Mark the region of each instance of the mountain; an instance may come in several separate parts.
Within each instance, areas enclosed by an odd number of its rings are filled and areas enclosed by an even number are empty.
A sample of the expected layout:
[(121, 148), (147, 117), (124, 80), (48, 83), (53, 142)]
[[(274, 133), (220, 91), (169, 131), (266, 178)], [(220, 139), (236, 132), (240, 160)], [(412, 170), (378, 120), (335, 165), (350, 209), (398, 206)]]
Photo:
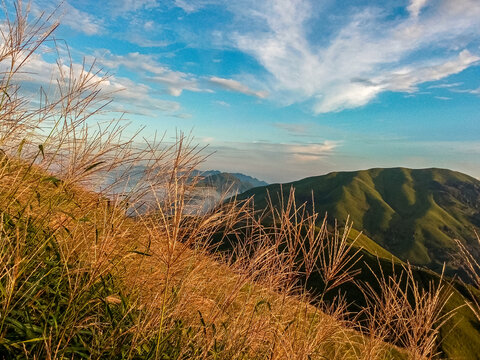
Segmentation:
[(453, 257), (457, 250), (454, 238), (463, 241), (476, 255), (480, 254), (480, 248), (474, 238), (474, 231), (480, 227), (480, 181), (462, 173), (444, 169), (375, 168), (367, 170), (348, 172), (335, 172), (322, 176), (311, 177), (286, 184), (276, 184), (252, 189), (242, 194), (240, 198), (255, 197), (255, 207), (262, 208), (266, 206), (269, 193), (274, 204), (278, 205), (281, 192), (286, 198), (291, 187), (295, 187), (295, 195), (298, 203), (306, 202), (311, 206), (313, 197), (316, 211), (322, 213), (327, 212), (330, 219), (346, 220), (347, 216), (352, 220), (356, 229), (360, 229), (370, 238), (397, 257), (440, 272), (444, 261), (447, 265), (447, 273), (452, 274), (458, 270), (458, 265)]
[[(474, 239), (474, 230), (480, 228), (480, 181), (462, 173), (443, 169), (376, 168), (368, 170), (351, 172), (336, 172), (321, 176), (312, 177), (285, 184), (274, 184), (252, 189), (238, 196), (241, 200), (254, 196), (255, 207), (262, 210), (270, 199), (276, 207), (280, 204), (280, 193), (285, 200), (293, 186), (298, 205), (305, 202), (311, 207), (313, 195), (316, 212), (322, 213), (327, 212), (330, 220), (337, 219), (343, 223), (349, 215), (355, 227), (350, 234), (350, 241), (360, 234), (355, 228), (363, 232), (357, 239), (355, 248), (361, 247), (362, 260), (355, 265), (359, 272), (356, 279), (360, 282), (369, 284), (375, 291), (379, 291), (375, 276), (382, 274), (386, 277), (401, 273), (402, 262), (407, 261), (424, 267), (414, 267), (414, 276), (420, 288), (428, 289), (430, 281), (438, 283), (443, 262), (447, 262), (446, 272), (452, 275), (459, 272), (458, 265), (453, 257), (457, 249), (453, 239), (457, 238), (469, 245), (471, 249), (479, 253), (478, 243)], [(440, 329), (438, 349), (442, 357), (452, 359), (480, 359), (479, 321), (468, 307), (457, 308), (474, 296), (480, 296), (477, 292), (469, 293), (467, 285), (452, 279), (452, 295), (444, 309), (444, 315), (456, 308), (456, 314)], [(352, 314), (358, 314), (358, 305), (363, 306), (363, 294), (355, 284), (345, 284), (342, 289)], [(322, 289), (322, 281), (318, 274), (309, 280), (309, 289)]]
[(221, 173), (210, 173), (198, 182), (198, 186), (208, 187), (212, 187), (220, 194), (224, 194), (226, 193), (230, 196), (245, 192), (246, 191), (255, 187), (264, 186), (269, 185), (265, 182), (259, 180), (250, 176), (238, 173)]
[(238, 173), (233, 173), (230, 175), (232, 175), (237, 178), (241, 181), (245, 183), (248, 183), (252, 185), (252, 187), (266, 186), (269, 184), (266, 182), (258, 179), (244, 174)]
[[(457, 280), (448, 280), (447, 288), (451, 295), (441, 314), (448, 317), (449, 312), (453, 311), (453, 316), (440, 329), (437, 341), (438, 358), (449, 359), (459, 359), (480, 360), (480, 321), (465, 303), (471, 301), (473, 296), (478, 300), (480, 296), (479, 292)], [(403, 273), (402, 262), (386, 250), (381, 248), (365, 235), (359, 235), (354, 251), (360, 247), (364, 248), (360, 251), (362, 258), (354, 267), (359, 271), (355, 281), (368, 284), (375, 292), (380, 293), (380, 288), (375, 277), (381, 274), (386, 278)], [(352, 314), (358, 315), (359, 308), (366, 305), (364, 301), (364, 295), (354, 283), (348, 283), (340, 287)], [(431, 283), (438, 284), (441, 277), (436, 272), (420, 267), (413, 267), (413, 276), (420, 289), (428, 290)], [(321, 288), (322, 281), (317, 275), (310, 280), (310, 288)], [(350, 235), (350, 239), (356, 238), (359, 233), (353, 229)], [(330, 296), (336, 296), (336, 292)]]

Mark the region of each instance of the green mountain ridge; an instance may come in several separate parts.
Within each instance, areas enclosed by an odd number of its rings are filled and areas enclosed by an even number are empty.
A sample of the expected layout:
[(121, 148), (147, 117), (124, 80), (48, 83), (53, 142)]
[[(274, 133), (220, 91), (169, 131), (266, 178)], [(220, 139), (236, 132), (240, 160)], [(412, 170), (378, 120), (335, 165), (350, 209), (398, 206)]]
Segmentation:
[[(280, 204), (279, 195), (283, 193), (284, 198), (288, 197), (292, 185), (295, 189), (297, 204), (305, 202), (312, 205), (312, 191), (315, 204), (315, 210), (319, 212), (327, 212), (330, 219), (346, 220), (349, 215), (356, 228), (364, 231), (350, 230), (349, 241), (356, 240), (353, 251), (360, 249), (361, 259), (354, 268), (361, 270), (355, 280), (369, 284), (376, 291), (380, 290), (373, 274), (382, 274), (386, 277), (402, 272), (403, 259), (414, 263), (407, 253), (396, 252), (395, 243), (381, 237), (382, 232), (377, 232), (377, 236), (370, 238), (370, 231), (379, 228), (385, 233), (396, 233), (389, 226), (409, 226), (394, 239), (401, 239), (400, 235), (421, 233), (430, 228), (443, 230), (442, 240), (447, 242), (448, 252), (440, 254), (449, 259), (450, 269), (454, 273), (458, 268), (450, 257), (450, 251), (455, 251), (454, 239), (450, 238), (446, 229), (452, 227), (456, 231), (455, 236), (474, 246), (473, 236), (461, 226), (475, 227), (478, 214), (478, 202), (480, 190), (480, 181), (460, 173), (442, 169), (425, 169), (417, 170), (401, 168), (392, 169), (375, 169), (346, 173), (332, 173), (324, 176), (312, 177), (288, 184), (276, 184), (252, 189), (240, 195), (239, 199), (254, 196), (255, 206), (260, 209), (264, 208), (270, 199), (276, 207)], [(465, 304), (473, 296), (480, 298), (479, 292), (459, 281), (446, 278), (444, 281), (451, 282), (448, 286), (451, 296), (441, 314), (447, 315), (450, 311), (454, 311), (454, 315), (440, 330), (438, 341), (439, 358), (454, 359), (480, 359), (480, 323), (473, 313)], [(421, 267), (413, 267), (414, 276), (420, 288), (428, 289), (430, 282), (438, 283), (442, 277), (438, 274), (439, 260), (435, 267), (430, 263), (418, 263), (418, 265), (428, 265), (438, 272)], [(355, 284), (347, 283), (341, 287), (352, 314), (357, 314), (359, 306), (364, 305), (363, 294)], [(323, 282), (317, 273), (309, 281), (309, 288), (315, 293), (316, 289), (321, 289)], [(441, 253), (441, 242), (437, 242), (438, 246), (435, 250)], [(379, 216), (379, 224), (375, 224), (373, 216)], [(369, 212), (368, 216), (361, 216), (362, 211)], [(452, 215), (444, 216), (447, 211), (452, 211)], [(384, 210), (388, 213), (383, 216), (380, 210)], [(416, 247), (409, 249), (405, 246), (411, 252), (415, 251)], [(424, 246), (423, 240), (417, 247)], [(392, 223), (399, 216), (400, 220)], [(360, 210), (354, 206), (358, 203)], [(447, 222), (452, 219), (453, 225)]]
[[(237, 198), (244, 199), (254, 196), (255, 208), (262, 209), (271, 201), (274, 206), (279, 206), (281, 197), (287, 199), (292, 186), (295, 190), (297, 205), (304, 203), (310, 208), (314, 202), (315, 212), (328, 214), (329, 220), (337, 219), (341, 224), (349, 217), (354, 227), (349, 235), (350, 240), (356, 239), (355, 249), (361, 248), (362, 259), (355, 267), (360, 270), (357, 280), (369, 284), (378, 291), (373, 273), (390, 276), (394, 268), (396, 273), (401, 272), (403, 260), (421, 266), (414, 268), (414, 276), (420, 287), (427, 288), (430, 281), (439, 282), (443, 261), (447, 264), (446, 273), (452, 275), (459, 272), (459, 266), (454, 257), (457, 250), (454, 238), (466, 242), (471, 249), (480, 255), (478, 244), (474, 238), (474, 230), (480, 227), (480, 181), (462, 173), (444, 169), (375, 168), (351, 172), (335, 172), (322, 176), (316, 176), (285, 184), (276, 184), (252, 189), (242, 194)], [(469, 290), (461, 282), (454, 280), (451, 287), (452, 295), (445, 307), (443, 314), (457, 308), (456, 313), (440, 330), (438, 351), (441, 358), (456, 359), (480, 359), (480, 323), (469, 308), (464, 305), (470, 298)], [(355, 284), (347, 284), (342, 287), (348, 303), (352, 304), (351, 311), (355, 314), (363, 296)], [(309, 281), (313, 291), (322, 284), (321, 278), (315, 277)], [(480, 296), (476, 291), (470, 289), (476, 296)]]
[(252, 189), (240, 195), (240, 199), (254, 196), (255, 207), (264, 208), (270, 198), (276, 207), (280, 202), (280, 193), (286, 198), (291, 187), (295, 187), (295, 196), (298, 203), (314, 204), (316, 212), (327, 213), (330, 219), (336, 219), (343, 223), (349, 215), (356, 229), (361, 229), (365, 235), (402, 260), (407, 260), (414, 264), (427, 267), (439, 273), (445, 261), (448, 274), (452, 275), (458, 271), (459, 267), (454, 257), (456, 246), (454, 239), (462, 240), (475, 254), (480, 254), (480, 249), (474, 237), (474, 231), (480, 227), (480, 181), (462, 173), (445, 169), (374, 168), (374, 169), (349, 172), (334, 172), (326, 175), (311, 177), (285, 184), (276, 184)]

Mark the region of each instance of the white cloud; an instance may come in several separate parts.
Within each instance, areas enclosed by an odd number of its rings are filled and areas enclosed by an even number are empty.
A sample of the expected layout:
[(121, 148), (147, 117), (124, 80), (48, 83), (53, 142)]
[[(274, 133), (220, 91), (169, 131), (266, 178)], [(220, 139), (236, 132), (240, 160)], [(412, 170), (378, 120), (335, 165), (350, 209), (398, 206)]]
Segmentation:
[(422, 8), (426, 5), (429, 0), (411, 0), (410, 3), (407, 8), (411, 15), (417, 18)]
[(334, 87), (332, 93), (326, 95), (314, 105), (314, 111), (318, 113), (324, 113), (329, 112), (366, 105), (371, 101), (380, 93), (385, 91), (389, 91), (413, 93), (417, 91), (417, 85), (426, 82), (435, 81), (460, 72), (479, 61), (480, 57), (471, 54), (468, 50), (464, 50), (455, 58), (436, 65), (416, 64), (396, 69), (377, 76), (371, 74), (371, 80), (354, 79), (349, 83), (341, 83)]
[(268, 97), (268, 92), (264, 91), (257, 91), (253, 90), (244, 84), (236, 80), (217, 77), (210, 77), (209, 80), (211, 83), (219, 86), (227, 90), (241, 93), (247, 95), (254, 96), (262, 99)]
[(296, 161), (300, 160), (303, 162), (317, 161), (325, 157), (333, 154), (334, 150), (340, 146), (340, 142), (336, 141), (327, 140), (320, 143), (277, 143), (257, 142), (249, 145), (252, 147), (257, 149), (258, 151), (269, 152), (280, 154), (290, 161)]
[(458, 82), (454, 83), (447, 83), (432, 85), (427, 88), (431, 89), (435, 88), (442, 89), (449, 89), (458, 87), (463, 85), (463, 83), (461, 82)]
[(338, 147), (339, 143), (334, 141), (326, 141), (319, 144), (308, 144), (288, 145), (285, 146), (295, 159), (302, 162), (307, 162), (316, 161), (332, 153), (334, 149)]
[(108, 50), (102, 50), (104, 51), (96, 50), (95, 56), (99, 64), (110, 69), (117, 69), (122, 66), (130, 70), (143, 71), (141, 72), (157, 75), (163, 74), (168, 71), (168, 68), (158, 63), (157, 58), (154, 56), (137, 52), (132, 52), (125, 55), (118, 55), (114, 54)]
[(181, 110), (181, 105), (177, 102), (161, 99), (152, 95), (152, 89), (148, 86), (144, 84), (135, 82), (127, 78), (118, 78), (112, 77), (109, 82), (105, 90), (115, 91), (114, 98), (118, 100), (122, 104), (126, 105), (124, 109), (126, 113), (133, 112), (146, 116), (153, 117), (157, 117), (159, 111), (173, 114)]
[[(271, 75), (270, 86), (276, 97), (283, 98), (285, 103), (312, 101), (314, 113), (324, 113), (362, 106), (369, 103), (384, 91), (415, 92), (419, 84), (443, 79), (478, 63), (480, 57), (467, 49), (466, 37), (471, 40), (480, 38), (480, 2), (476, 0), (439, 0), (429, 3), (425, 1), (411, 1), (407, 7), (411, 16), (387, 20), (388, 10), (369, 7), (351, 13), (347, 12), (342, 16), (348, 19), (347, 23), (331, 32), (332, 38), (327, 38), (320, 34), (311, 33), (310, 23), (318, 3), (306, 0), (268, 0), (261, 2), (250, 1), (241, 15), (262, 26), (252, 26), (233, 34), (233, 41), (239, 49), (253, 56)], [(436, 49), (434, 58), (431, 51)]]
[(449, 75), (459, 73), (479, 61), (480, 57), (472, 54), (467, 50), (463, 50), (457, 57), (438, 64), (417, 64), (400, 68), (388, 74), (373, 81), (384, 81), (388, 90), (410, 92), (416, 91), (416, 85), (425, 82), (436, 81), (444, 78)]
[(228, 103), (224, 101), (219, 100), (215, 100), (217, 101), (214, 101), (214, 103), (219, 105), (223, 107), (228, 107), (232, 106)]
[(124, 34), (124, 38), (131, 43), (143, 48), (164, 48), (172, 43), (164, 40), (153, 40), (142, 34), (135, 29), (132, 29), (131, 31)]
[(215, 1), (211, 0), (175, 0), (175, 6), (176, 6), (182, 9), (187, 13), (190, 13), (198, 11), (204, 7), (210, 4), (215, 3)]
[(173, 71), (166, 66), (158, 62), (158, 58), (152, 55), (142, 54), (137, 52), (129, 53), (125, 55), (116, 55), (107, 50), (103, 54), (97, 53), (97, 60), (101, 65), (111, 69), (117, 69), (120, 67), (124, 67), (144, 77), (147, 81), (161, 84), (166, 86), (166, 89), (169, 94), (177, 97), (181, 95), (184, 90), (196, 92), (212, 92), (208, 89), (200, 88), (199, 81), (195, 75), (177, 71)]
[[(60, 23), (67, 26), (76, 31), (89, 35), (95, 35), (104, 31), (103, 21), (99, 18), (87, 12), (79, 10), (67, 1), (60, 2), (54, 2), (42, 0), (37, 0), (32, 2), (31, 9), (34, 16), (39, 16), (43, 13), (50, 15), (59, 16)], [(58, 3), (60, 3), (60, 6), (57, 11), (57, 8)]]
[(101, 33), (103, 30), (102, 22), (98, 19), (92, 15), (83, 11), (77, 9), (69, 3), (65, 2), (64, 5), (64, 14), (61, 19), (61, 23), (68, 26), (73, 29), (77, 31), (82, 32), (88, 35), (93, 35)]
[(154, 22), (150, 20), (151, 21), (146, 21), (143, 26), (146, 31), (150, 31), (154, 29), (155, 28), (155, 24)]
[(115, 16), (126, 14), (126, 13), (135, 12), (142, 9), (151, 9), (159, 6), (159, 1), (155, 0), (111, 0), (109, 7)]
[(208, 89), (201, 89), (196, 78), (192, 77), (187, 74), (181, 72), (169, 71), (160, 76), (149, 77), (147, 80), (162, 84), (167, 86), (167, 90), (170, 95), (177, 97), (181, 95), (184, 90), (196, 92), (212, 92)]
[(174, 114), (170, 116), (181, 119), (188, 119), (192, 118), (193, 115), (188, 113), (177, 113), (179, 114)]
[[(156, 96), (152, 95), (153, 91), (148, 85), (141, 83), (132, 81), (131, 79), (111, 76), (102, 79), (102, 73), (98, 73), (90, 77), (91, 83), (98, 81), (101, 94), (119, 100), (112, 104), (111, 110), (132, 113), (140, 114), (144, 116), (157, 117), (159, 112), (175, 115), (181, 108), (179, 103), (162, 99)], [(67, 78), (70, 76), (70, 68), (66, 65), (60, 62), (60, 66), (56, 63), (48, 62), (39, 54), (33, 54), (24, 65), (22, 72), (17, 75), (17, 79), (21, 84), (23, 91), (32, 95), (38, 92), (40, 86), (51, 96), (58, 92), (56, 88), (56, 81), (59, 77), (59, 71), (63, 72)], [(73, 63), (73, 76), (77, 77), (86, 71), (81, 64)]]

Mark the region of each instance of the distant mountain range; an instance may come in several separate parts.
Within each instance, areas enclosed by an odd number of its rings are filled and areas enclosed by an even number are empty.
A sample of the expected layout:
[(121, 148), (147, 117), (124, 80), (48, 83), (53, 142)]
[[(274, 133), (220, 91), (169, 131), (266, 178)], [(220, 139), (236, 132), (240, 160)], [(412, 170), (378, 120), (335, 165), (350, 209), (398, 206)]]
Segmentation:
[(277, 184), (255, 188), (243, 193), (240, 198), (254, 196), (256, 208), (266, 207), (268, 193), (276, 206), (281, 192), (286, 197), (293, 185), (298, 202), (312, 204), (312, 194), (315, 204), (315, 211), (328, 214), (329, 218), (345, 221), (348, 215), (354, 224), (354, 228), (360, 230), (378, 244), (399, 258), (415, 264), (425, 266), (440, 273), (444, 261), (447, 265), (447, 273), (452, 274), (458, 270), (458, 265), (453, 256), (457, 251), (454, 239), (459, 239), (478, 255), (480, 251), (479, 245), (474, 238), (474, 231), (480, 228), (480, 181), (467, 175), (449, 170), (433, 168), (416, 170), (404, 168), (393, 168), (383, 169), (377, 168), (368, 170), (349, 172), (335, 172), (322, 176), (311, 177), (286, 184)]
[[(228, 173), (215, 170), (194, 170), (187, 175), (193, 181), (197, 181), (195, 190), (191, 193), (190, 206), (197, 211), (199, 207), (204, 211), (208, 211), (226, 199), (258, 186), (267, 186), (268, 183), (247, 175), (239, 173)], [(137, 165), (128, 170), (120, 169), (111, 172), (104, 175), (103, 183), (100, 182), (99, 190), (112, 186), (109, 190), (113, 193), (128, 191), (136, 187), (142, 178), (146, 175), (154, 181), (157, 174), (148, 174), (148, 168), (143, 165)], [(143, 200), (150, 201), (156, 201), (150, 194)], [(147, 207), (143, 204), (141, 209), (136, 209), (136, 211), (144, 212)]]
[[(218, 170), (194, 170), (188, 175), (192, 178), (198, 178), (198, 187), (209, 187), (222, 194), (226, 192), (231, 196), (248, 190), (255, 187), (268, 185), (268, 183), (247, 175), (239, 173), (232, 173), (222, 172)], [(108, 186), (119, 178), (124, 179), (115, 187), (123, 191), (133, 188), (148, 171), (147, 167), (143, 165), (137, 165), (128, 170), (127, 175), (124, 169), (119, 169), (106, 174), (104, 186)]]
[(230, 173), (210, 171), (201, 174), (205, 177), (198, 182), (198, 186), (211, 187), (215, 189), (218, 193), (229, 196), (235, 195), (256, 187), (265, 186), (269, 184), (250, 176), (239, 173)]

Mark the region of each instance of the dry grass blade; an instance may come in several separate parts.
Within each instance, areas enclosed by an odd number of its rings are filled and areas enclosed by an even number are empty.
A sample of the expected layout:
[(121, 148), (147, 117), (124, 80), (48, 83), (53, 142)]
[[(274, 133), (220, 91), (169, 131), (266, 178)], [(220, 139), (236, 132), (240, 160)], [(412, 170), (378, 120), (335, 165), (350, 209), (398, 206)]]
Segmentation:
[(370, 284), (365, 284), (363, 288), (369, 306), (364, 310), (362, 315), (366, 315), (364, 331), (373, 338), (391, 341), (400, 346), (405, 347), (414, 359), (433, 359), (436, 354), (435, 350), (438, 345), (437, 339), (440, 328), (454, 315), (455, 310), (445, 313), (441, 312), (452, 295), (451, 285), (445, 281), (442, 275), (436, 284), (430, 281), (427, 289), (420, 286), (415, 277), (413, 267), (409, 264), (404, 265), (401, 274), (395, 273), (392, 263), (392, 275), (386, 276), (382, 271), (380, 275), (375, 274), (372, 269), (372, 274), (377, 281), (378, 289)]
[[(462, 242), (458, 240), (455, 240), (458, 247), (460, 251), (459, 258), (461, 262), (462, 266), (474, 287), (477, 289), (480, 289), (480, 264), (476, 258)], [(477, 295), (473, 294), (469, 286), (467, 284), (467, 288), (470, 293), (470, 298), (471, 300), (466, 303), (476, 316), (479, 321), (480, 319), (480, 301)], [(480, 238), (477, 232), (475, 232), (476, 238), (480, 244)]]
[(360, 234), (353, 241), (349, 242), (348, 237), (353, 224), (349, 223), (348, 217), (342, 234), (341, 236), (335, 221), (334, 235), (332, 240), (326, 242), (326, 247), (319, 259), (318, 269), (323, 279), (325, 286), (325, 293), (347, 282), (353, 281), (355, 276), (359, 274), (360, 269), (355, 269), (355, 265), (361, 260), (361, 255), (359, 255), (361, 251), (360, 247), (355, 250), (354, 246)]

